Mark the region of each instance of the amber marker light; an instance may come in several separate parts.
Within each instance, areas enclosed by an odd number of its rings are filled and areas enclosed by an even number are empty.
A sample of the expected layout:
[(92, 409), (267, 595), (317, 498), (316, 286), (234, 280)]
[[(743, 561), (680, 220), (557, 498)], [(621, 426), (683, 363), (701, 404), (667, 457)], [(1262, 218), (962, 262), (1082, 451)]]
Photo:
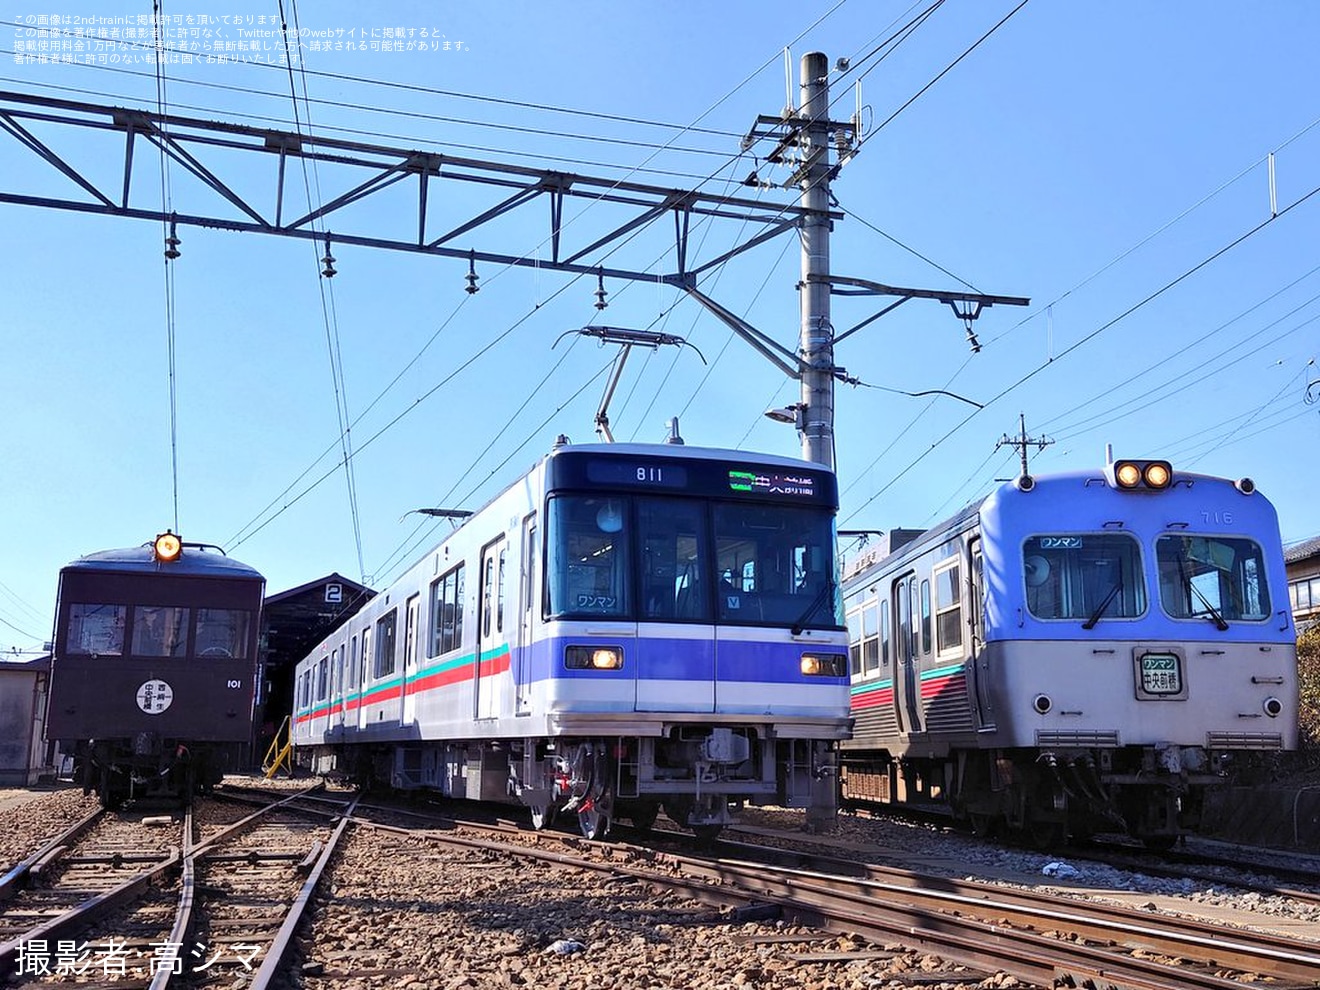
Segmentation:
[(181, 550), (181, 542), (179, 537), (172, 533), (168, 532), (158, 535), (155, 540), (153, 549), (156, 560), (163, 562), (172, 562), (180, 556)]

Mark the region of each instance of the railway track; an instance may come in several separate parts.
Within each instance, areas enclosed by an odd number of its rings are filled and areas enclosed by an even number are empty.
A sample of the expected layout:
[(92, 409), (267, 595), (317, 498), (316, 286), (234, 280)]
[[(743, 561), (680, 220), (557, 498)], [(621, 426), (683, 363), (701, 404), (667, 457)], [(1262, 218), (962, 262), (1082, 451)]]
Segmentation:
[(0, 882), (0, 972), (11, 983), (21, 984), (55, 977), (75, 980), (83, 986), (147, 987), (157, 990), (241, 979), (251, 987), (267, 987), (280, 972), (302, 915), (349, 818), (310, 820), (294, 806), (298, 794), (239, 815), (217, 802), (203, 801), (179, 815), (94, 812), (10, 869)]
[(511, 825), (458, 821), (435, 815), (372, 807), (360, 809), (355, 820), (369, 828), (433, 844), (598, 874), (606, 885), (630, 881), (714, 905), (747, 918), (777, 916), (866, 939), (869, 945), (851, 955), (885, 956), (896, 945), (934, 954), (961, 968), (963, 981), (1005, 972), (1030, 985), (1132, 988), (1136, 990), (1212, 990), (1264, 985), (1276, 989), (1314, 987), (1320, 975), (1320, 944), (1299, 945), (1295, 940), (1116, 906), (866, 864), (816, 853), (788, 851), (750, 844), (720, 843), (710, 852), (659, 850), (654, 843), (592, 843), (570, 834), (526, 831)]

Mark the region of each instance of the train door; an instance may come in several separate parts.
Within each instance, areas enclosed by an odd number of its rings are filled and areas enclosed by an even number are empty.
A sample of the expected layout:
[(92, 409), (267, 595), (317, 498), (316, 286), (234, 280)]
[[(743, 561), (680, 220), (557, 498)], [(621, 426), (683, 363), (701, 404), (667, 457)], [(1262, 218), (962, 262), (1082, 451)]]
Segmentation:
[(981, 539), (975, 536), (970, 543), (971, 564), (969, 577), (971, 645), (969, 652), (969, 670), (973, 678), (974, 696), (976, 708), (976, 724), (979, 731), (994, 731), (996, 727), (989, 686), (991, 682), (990, 657), (985, 645), (985, 589), (984, 566)]
[(497, 717), (499, 713), (498, 674), (507, 668), (509, 659), (507, 641), (503, 630), (504, 618), (505, 576), (507, 557), (507, 542), (502, 537), (482, 550), (477, 622), (478, 644), (474, 675), (474, 714), (477, 719)]
[(341, 666), (341, 650), (337, 647), (330, 653), (330, 705), (327, 738), (335, 742), (341, 737), (344, 717), (344, 696), (343, 673)]
[(917, 628), (919, 617), (918, 583), (914, 573), (910, 572), (893, 583), (894, 611), (897, 621), (895, 677), (902, 684), (896, 685), (895, 696), (901, 729), (909, 734), (922, 732), (920, 700), (920, 648)]
[(370, 627), (364, 627), (361, 632), (361, 646), (359, 656), (360, 680), (359, 705), (359, 727), (365, 729), (369, 727), (371, 723), (368, 706), (370, 670), (372, 666), (371, 659), (371, 632)]
[(526, 517), (523, 524), (521, 561), (519, 587), (519, 634), (513, 646), (513, 673), (515, 713), (525, 713), (530, 709), (532, 669), (531, 657), (537, 610), (538, 532), (535, 514)]
[(401, 682), (401, 725), (408, 725), (415, 721), (416, 696), (412, 690), (416, 675), (418, 658), (419, 612), (420, 594), (415, 594), (406, 601), (403, 652), (403, 666)]

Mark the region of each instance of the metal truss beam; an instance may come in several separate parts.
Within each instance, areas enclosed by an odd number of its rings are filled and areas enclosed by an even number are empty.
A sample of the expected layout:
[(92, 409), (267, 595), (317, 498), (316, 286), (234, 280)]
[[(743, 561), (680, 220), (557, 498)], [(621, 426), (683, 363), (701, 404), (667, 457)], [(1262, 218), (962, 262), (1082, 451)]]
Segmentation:
[[(15, 168), (0, 168), (0, 203), (306, 239), (332, 238), (334, 243), (388, 249), (496, 264), (598, 274), (610, 278), (664, 283), (687, 289), (696, 286), (700, 274), (798, 226), (812, 211), (798, 205), (778, 204), (395, 147), (12, 92), (0, 91), (0, 148), (6, 134), (76, 187), (64, 196), (19, 187)], [(541, 198), (549, 204), (549, 224), (543, 240), (550, 245), (550, 258), (475, 249), (454, 242)], [(134, 155), (143, 142), (197, 179), (214, 197), (168, 214), (151, 201), (160, 189), (132, 186)], [(634, 231), (667, 215), (673, 215), (673, 271), (643, 271), (603, 263)], [(107, 193), (60, 149), (91, 133), (123, 141), (123, 165), (116, 196)], [(715, 259), (690, 270), (689, 235), (692, 218), (700, 220), (731, 219), (748, 226), (753, 234)], [(286, 174), (290, 160), (317, 167), (321, 187), (329, 190), (322, 205), (286, 221)], [(345, 210), (399, 184), (417, 181), (416, 210), (415, 237), (398, 237), (385, 229), (399, 227), (397, 203), (389, 210)], [(575, 230), (564, 227), (564, 204), (570, 201), (611, 206), (626, 216), (601, 234), (598, 222), (580, 244), (568, 243)], [(473, 197), (457, 195), (453, 186), (441, 202), (447, 218), (442, 234), (427, 233), (434, 226), (438, 180), (504, 192), (496, 205), (472, 209)], [(252, 188), (251, 175), (257, 174), (262, 197), (241, 194), (239, 188)], [(830, 220), (843, 215), (828, 210)]]

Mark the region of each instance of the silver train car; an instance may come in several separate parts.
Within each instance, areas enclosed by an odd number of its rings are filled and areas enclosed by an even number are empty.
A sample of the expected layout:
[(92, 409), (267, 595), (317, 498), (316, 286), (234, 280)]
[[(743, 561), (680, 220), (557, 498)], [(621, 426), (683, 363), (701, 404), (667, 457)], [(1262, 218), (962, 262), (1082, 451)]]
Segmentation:
[(982, 832), (1008, 826), (1045, 847), (1066, 837), (1121, 831), (1159, 849), (1199, 826), (1205, 789), (1220, 783), (1234, 754), (1276, 752), (1297, 746), (1298, 685), (1293, 629), (1276, 511), (1249, 479), (1231, 480), (1174, 471), (1166, 461), (1118, 461), (1102, 470), (1018, 479), (878, 560), (861, 559), (849, 567), (844, 579), (855, 733), (842, 747), (841, 785), (844, 802), (895, 801), (941, 804)]
[(538, 829), (560, 814), (573, 815), (587, 837), (603, 837), (616, 817), (649, 828), (660, 810), (703, 835), (715, 835), (743, 803), (804, 807), (816, 817), (834, 814), (835, 748), (850, 728), (847, 647), (836, 559), (836, 479), (828, 469), (792, 459), (670, 444), (561, 444), (315, 648), (296, 668), (292, 742), (301, 767), (405, 789), (427, 788), (448, 796), (524, 804)]

